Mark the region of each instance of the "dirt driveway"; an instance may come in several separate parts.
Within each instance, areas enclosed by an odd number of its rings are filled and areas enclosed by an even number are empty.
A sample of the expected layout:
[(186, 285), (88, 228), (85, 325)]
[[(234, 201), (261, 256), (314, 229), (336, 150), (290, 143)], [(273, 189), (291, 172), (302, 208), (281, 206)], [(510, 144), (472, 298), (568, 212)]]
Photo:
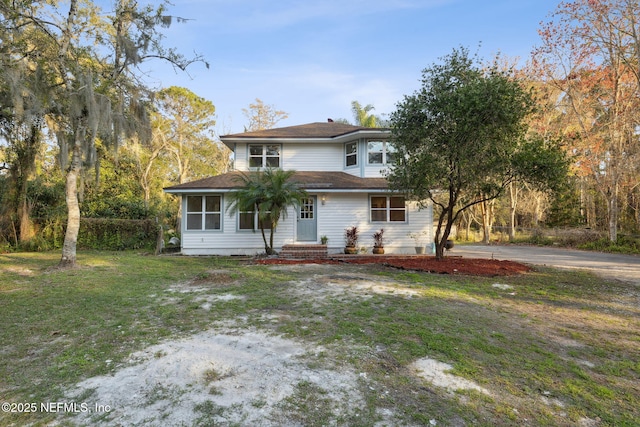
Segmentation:
[(527, 264), (544, 265), (557, 268), (574, 269), (586, 269), (605, 277), (629, 282), (640, 285), (640, 256), (602, 253), (561, 248), (511, 245), (457, 245), (448, 255), (472, 258), (484, 258), (517, 261)]

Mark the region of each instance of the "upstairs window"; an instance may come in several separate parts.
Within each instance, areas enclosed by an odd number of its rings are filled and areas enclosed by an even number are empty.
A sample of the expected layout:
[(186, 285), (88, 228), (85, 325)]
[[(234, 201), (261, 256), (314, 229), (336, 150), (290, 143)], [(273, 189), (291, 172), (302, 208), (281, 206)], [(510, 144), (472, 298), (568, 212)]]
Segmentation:
[(348, 167), (357, 165), (357, 146), (358, 146), (357, 142), (352, 142), (345, 144), (345, 146), (346, 166)]
[(390, 164), (394, 163), (395, 159), (395, 155), (396, 151), (392, 144), (387, 141), (369, 141), (367, 144), (368, 159), (368, 163), (373, 165), (377, 164), (382, 165)]
[(265, 144), (249, 144), (249, 168), (279, 168), (281, 163), (280, 161), (281, 155), (281, 145)]
[(213, 196), (187, 196), (186, 230), (220, 230), (222, 214), (221, 209), (221, 201), (222, 197), (218, 195)]
[(406, 222), (406, 207), (405, 198), (401, 196), (371, 196), (370, 201), (370, 218), (371, 222)]

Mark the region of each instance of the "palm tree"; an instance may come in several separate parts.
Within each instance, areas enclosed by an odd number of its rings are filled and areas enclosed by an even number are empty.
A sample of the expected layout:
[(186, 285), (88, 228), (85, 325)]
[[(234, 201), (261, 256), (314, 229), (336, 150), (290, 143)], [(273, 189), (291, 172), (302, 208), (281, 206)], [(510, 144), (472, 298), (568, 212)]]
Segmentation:
[[(260, 228), (265, 246), (265, 252), (269, 255), (274, 254), (273, 245), (275, 230), (280, 219), (286, 219), (289, 206), (298, 206), (307, 195), (306, 191), (302, 189), (291, 179), (295, 173), (294, 169), (286, 171), (269, 168), (263, 171), (247, 174), (242, 173), (238, 179), (244, 184), (242, 188), (230, 194), (231, 202), (226, 210), (234, 213), (240, 211), (250, 211), (257, 212)], [(267, 226), (270, 234), (268, 243), (265, 230)]]
[(366, 127), (374, 128), (380, 125), (380, 121), (378, 117), (373, 114), (369, 114), (369, 112), (375, 109), (373, 105), (369, 104), (363, 107), (358, 101), (352, 101), (352, 110), (354, 117), (356, 121), (356, 125)]

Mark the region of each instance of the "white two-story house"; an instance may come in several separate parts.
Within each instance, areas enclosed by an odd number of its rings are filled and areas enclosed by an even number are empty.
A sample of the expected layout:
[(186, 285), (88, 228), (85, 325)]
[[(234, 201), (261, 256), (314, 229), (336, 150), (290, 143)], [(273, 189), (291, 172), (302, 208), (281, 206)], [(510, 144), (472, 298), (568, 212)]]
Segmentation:
[(388, 129), (359, 127), (330, 121), (222, 136), (221, 141), (233, 151), (235, 164), (232, 172), (166, 188), (165, 192), (181, 196), (183, 217), (181, 235), (182, 253), (188, 255), (254, 255), (264, 252), (264, 244), (258, 226), (257, 215), (251, 212), (229, 213), (227, 196), (241, 185), (237, 178), (241, 171), (248, 172), (270, 167), (296, 171), (293, 178), (309, 194), (300, 207), (291, 209), (286, 218), (280, 220), (274, 236), (274, 248), (277, 252), (283, 245), (320, 243), (322, 237), (327, 236), (328, 253), (343, 253), (345, 228), (357, 226), (360, 232), (358, 246), (371, 253), (374, 232), (384, 228), (385, 253), (415, 253), (415, 243), (409, 233), (422, 234), (424, 242), (433, 242), (433, 219), (431, 206), (420, 210), (416, 202), (407, 202), (402, 194), (390, 191), (383, 172), (394, 160), (395, 151), (388, 141), (390, 134)]

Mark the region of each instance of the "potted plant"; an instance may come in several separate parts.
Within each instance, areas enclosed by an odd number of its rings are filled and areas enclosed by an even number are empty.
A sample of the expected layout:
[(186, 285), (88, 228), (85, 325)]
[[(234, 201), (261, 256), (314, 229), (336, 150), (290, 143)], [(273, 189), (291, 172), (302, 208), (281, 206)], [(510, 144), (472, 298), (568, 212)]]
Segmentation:
[(427, 235), (427, 231), (423, 231), (419, 233), (415, 232), (409, 233), (408, 236), (414, 240), (415, 245), (414, 247), (416, 254), (424, 254), (425, 252), (425, 246), (424, 239)]
[(356, 254), (358, 250), (357, 248), (357, 244), (359, 236), (358, 237), (359, 231), (357, 226), (353, 226), (346, 229), (344, 234), (345, 242), (345, 248), (344, 250), (345, 254)]
[(323, 245), (327, 245), (329, 239), (328, 238), (326, 235), (322, 235), (320, 241), (321, 239), (321, 244)]
[(373, 253), (376, 254), (384, 254), (384, 244), (383, 239), (384, 229), (381, 229), (373, 234), (374, 242)]

